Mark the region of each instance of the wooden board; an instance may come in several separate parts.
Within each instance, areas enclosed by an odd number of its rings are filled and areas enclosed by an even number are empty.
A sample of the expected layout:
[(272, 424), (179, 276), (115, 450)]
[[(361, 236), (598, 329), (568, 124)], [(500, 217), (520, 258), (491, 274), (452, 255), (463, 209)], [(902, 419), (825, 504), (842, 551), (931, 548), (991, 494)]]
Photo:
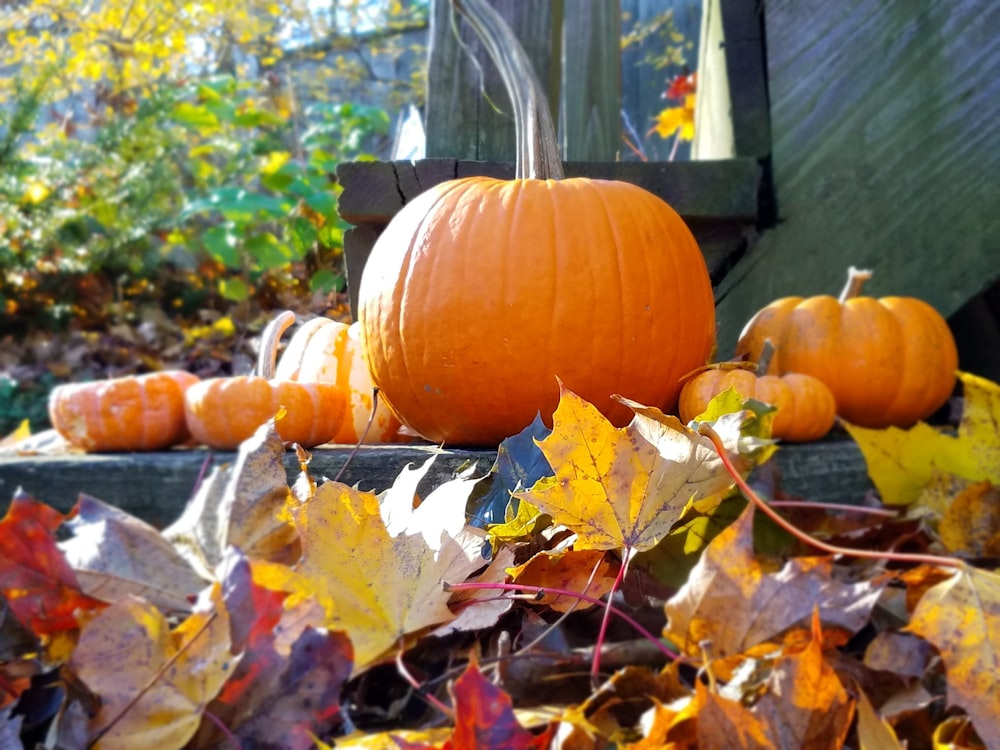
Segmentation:
[(1000, 99), (1000, 4), (992, 0), (886, 2), (882, 0), (768, 0), (765, 7), (774, 181), (777, 195), (778, 225), (766, 232), (717, 289), (720, 355), (729, 356), (744, 322), (765, 303), (782, 296), (838, 292), (849, 264), (873, 268), (875, 277), (867, 289), (875, 296), (896, 294), (921, 297), (948, 316), (1000, 276)]
[[(22, 457), (0, 457), (0, 510), (4, 511), (18, 488), (64, 512), (72, 507), (82, 492), (116, 506), (162, 529), (178, 518), (194, 491), (200, 473), (214, 465), (233, 462), (235, 453), (209, 453), (198, 449), (158, 453)], [(783, 446), (773, 458), (783, 477), (782, 486), (791, 495), (824, 502), (859, 503), (871, 487), (860, 451), (852, 441), (833, 440), (811, 444)], [(428, 487), (436, 486), (473, 462), (479, 474), (487, 472), (494, 463), (496, 451), (441, 450), (432, 446), (365, 446), (351, 460), (340, 481), (360, 485), (361, 489), (380, 491), (389, 487), (402, 469), (409, 464), (421, 465), (431, 454), (438, 454), (427, 479)], [(347, 448), (314, 449), (309, 471), (316, 480), (335, 477), (352, 451)], [(285, 468), (292, 483), (300, 469), (293, 451), (285, 455)]]
[[(570, 162), (565, 164), (566, 177), (584, 176), (597, 179), (612, 179), (632, 182), (661, 197), (685, 218), (741, 220), (755, 222), (757, 217), (760, 168), (755, 158), (710, 162), (666, 162), (652, 163), (598, 162)], [(513, 163), (484, 162), (449, 159), (426, 159), (415, 162), (347, 162), (337, 166), (337, 178), (343, 188), (338, 205), (341, 217), (350, 224), (385, 223), (404, 205), (424, 190), (445, 180), (477, 175), (508, 179), (514, 176)]]

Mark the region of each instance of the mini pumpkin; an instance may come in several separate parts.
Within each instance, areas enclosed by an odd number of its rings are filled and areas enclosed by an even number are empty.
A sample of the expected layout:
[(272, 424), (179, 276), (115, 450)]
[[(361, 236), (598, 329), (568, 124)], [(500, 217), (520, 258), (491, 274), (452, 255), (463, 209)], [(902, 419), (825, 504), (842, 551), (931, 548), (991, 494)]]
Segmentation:
[(234, 376), (204, 380), (188, 389), (185, 399), (185, 411), (188, 427), (194, 440), (223, 451), (235, 449), (269, 419), (278, 415), (275, 428), (283, 441), (297, 443), (306, 448), (329, 442), (336, 435), (347, 412), (347, 397), (335, 384), (272, 380), (258, 376)]
[(836, 404), (833, 394), (821, 381), (808, 375), (791, 373), (782, 376), (760, 375), (749, 369), (711, 367), (695, 375), (686, 382), (680, 396), (678, 412), (683, 421), (688, 422), (703, 412), (712, 398), (730, 388), (746, 398), (752, 398), (773, 405), (777, 409), (772, 426), (772, 437), (794, 442), (817, 440), (828, 433), (836, 420)]
[(548, 420), (559, 400), (558, 380), (594, 405), (617, 426), (627, 423), (634, 413), (611, 398), (616, 393), (663, 409), (675, 406), (682, 375), (707, 361), (715, 336), (713, 291), (702, 253), (683, 219), (662, 199), (631, 183), (584, 178), (564, 179), (553, 127), (542, 89), (516, 37), (485, 1), (469, 0), (455, 6), (467, 16), (497, 64), (514, 106), (518, 146), (516, 180), (468, 177), (435, 185), (404, 206), (377, 240), (361, 278), (358, 305), (362, 347), (375, 385), (402, 422), (431, 441), (462, 445), (493, 445), (525, 428), (539, 412)]
[(63, 384), (55, 387), (50, 394), (48, 404), (50, 420), (55, 430), (72, 445), (89, 452), (156, 451), (184, 442), (189, 437), (184, 412), (184, 392), (200, 379), (188, 372), (174, 370), (82, 383)]
[(797, 372), (812, 375), (825, 383), (835, 395), (838, 414), (848, 422), (871, 428), (906, 427), (931, 414), (946, 402), (954, 387), (958, 363), (956, 343), (945, 319), (928, 303), (911, 297), (885, 297), (878, 299), (858, 296), (865, 281), (871, 278), (871, 272), (850, 268), (847, 284), (840, 296), (789, 297), (773, 301), (754, 316), (742, 331), (735, 352), (754, 360), (759, 358), (765, 339), (773, 341), (776, 351), (767, 373)]
[[(345, 444), (356, 444), (363, 434), (365, 443), (395, 442), (398, 438), (400, 423), (382, 399), (377, 402), (373, 419), (374, 386), (361, 350), (359, 323), (347, 324), (322, 317), (309, 320), (296, 331), (278, 362), (274, 374), (275, 379), (334, 383), (347, 394), (349, 413), (331, 442)], [(294, 313), (284, 313), (275, 319), (278, 337), (294, 320)]]

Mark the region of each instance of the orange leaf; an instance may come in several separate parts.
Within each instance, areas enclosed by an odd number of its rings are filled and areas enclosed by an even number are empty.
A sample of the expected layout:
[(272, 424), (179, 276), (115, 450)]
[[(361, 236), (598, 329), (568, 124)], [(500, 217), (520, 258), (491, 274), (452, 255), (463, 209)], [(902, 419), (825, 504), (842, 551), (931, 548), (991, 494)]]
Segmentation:
[(777, 748), (797, 748), (803, 750), (840, 750), (850, 728), (854, 712), (854, 703), (835, 672), (825, 661), (823, 651), (823, 636), (818, 611), (814, 614), (812, 625), (812, 638), (802, 651), (779, 656), (767, 684), (768, 690), (754, 708), (754, 713), (766, 722), (772, 743)]
[[(509, 570), (512, 580), (522, 585), (554, 588), (583, 593), (595, 598), (600, 598), (611, 590), (615, 579), (608, 562), (604, 557), (604, 552), (597, 550), (570, 550), (562, 552), (543, 552), (536, 555), (523, 564)], [(581, 610), (595, 605), (573, 597), (556, 595), (540, 601), (557, 612), (565, 612), (575, 608)], [(599, 567), (588, 587), (591, 576), (597, 566)]]
[[(919, 601), (907, 629), (923, 637), (940, 651), (946, 670), (948, 703), (962, 707), (972, 720), (978, 734), (984, 738), (1000, 738), (1000, 683), (996, 678), (1000, 665), (1000, 574), (966, 567), (956, 571), (948, 578), (928, 590)], [(991, 747), (1000, 747), (999, 739)]]
[(54, 534), (65, 518), (58, 511), (25, 495), (18, 494), (13, 499), (6, 515), (0, 523), (0, 593), (7, 601), (18, 620), (40, 636), (78, 629), (76, 610), (90, 611), (105, 608), (105, 604), (82, 593), (74, 572), (57, 546)]

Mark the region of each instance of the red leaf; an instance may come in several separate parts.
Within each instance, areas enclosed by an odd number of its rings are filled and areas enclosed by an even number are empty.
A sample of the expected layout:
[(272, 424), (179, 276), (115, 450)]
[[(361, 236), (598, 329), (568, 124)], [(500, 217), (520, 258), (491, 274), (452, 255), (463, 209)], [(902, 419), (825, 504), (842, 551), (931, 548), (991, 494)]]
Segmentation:
[(0, 523), (0, 592), (18, 619), (40, 636), (77, 629), (76, 610), (102, 610), (107, 605), (82, 593), (73, 571), (56, 544), (54, 533), (65, 519), (58, 511), (23, 494), (18, 494), (13, 499), (6, 516)]

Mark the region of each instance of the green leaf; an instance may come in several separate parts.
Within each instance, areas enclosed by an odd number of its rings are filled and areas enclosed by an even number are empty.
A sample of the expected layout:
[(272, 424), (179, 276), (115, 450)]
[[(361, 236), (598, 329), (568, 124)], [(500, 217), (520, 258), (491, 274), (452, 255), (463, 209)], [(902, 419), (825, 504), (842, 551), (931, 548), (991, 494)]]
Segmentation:
[(242, 188), (226, 187), (213, 190), (206, 197), (189, 202), (180, 213), (180, 219), (184, 220), (198, 213), (218, 211), (229, 221), (251, 221), (257, 213), (276, 218), (285, 216), (294, 206), (294, 202), (287, 198), (281, 198), (250, 192)]
[(309, 286), (310, 292), (326, 294), (343, 289), (345, 281), (343, 274), (335, 274), (328, 269), (320, 269), (313, 274), (309, 281)]
[(254, 260), (264, 269), (268, 270), (282, 267), (296, 259), (290, 247), (282, 243), (270, 232), (263, 232), (246, 239), (245, 248)]
[(279, 170), (268, 174), (262, 174), (260, 178), (262, 186), (275, 192), (286, 192), (289, 188), (296, 180), (295, 176)]
[(212, 227), (203, 233), (202, 239), (207, 250), (212, 257), (222, 263), (228, 268), (237, 268), (241, 266), (237, 238), (234, 234), (232, 224), (226, 223)]
[(337, 200), (335, 196), (330, 193), (323, 191), (317, 191), (303, 197), (307, 205), (330, 221), (336, 220), (337, 215)]
[(224, 279), (219, 282), (219, 291), (223, 298), (235, 302), (242, 302), (249, 298), (249, 290), (245, 282), (239, 279)]
[(315, 226), (307, 219), (303, 217), (293, 217), (287, 226), (286, 237), (298, 257), (304, 257), (312, 248), (317, 239), (318, 232)]
[(336, 226), (328, 224), (318, 229), (317, 238), (324, 247), (334, 248), (343, 246), (343, 230)]
[(181, 102), (176, 105), (171, 113), (171, 119), (183, 125), (191, 127), (203, 132), (209, 132), (219, 129), (220, 123), (217, 116), (204, 107), (185, 102)]

